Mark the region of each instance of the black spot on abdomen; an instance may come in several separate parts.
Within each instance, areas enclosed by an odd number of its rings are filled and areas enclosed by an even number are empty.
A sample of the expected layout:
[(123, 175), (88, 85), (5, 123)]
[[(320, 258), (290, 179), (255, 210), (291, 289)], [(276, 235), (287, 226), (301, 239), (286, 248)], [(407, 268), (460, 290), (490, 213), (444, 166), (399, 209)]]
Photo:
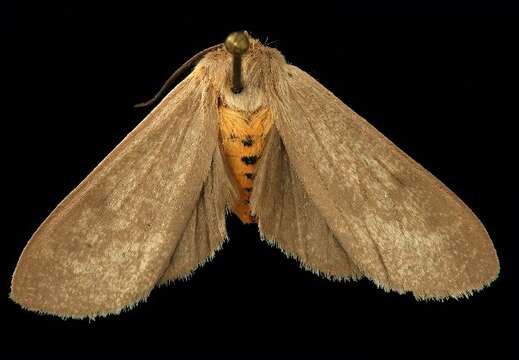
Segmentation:
[(249, 147), (253, 145), (254, 141), (253, 142), (252, 138), (248, 137), (246, 139), (242, 140), (242, 144), (245, 146)]
[(248, 165), (251, 165), (256, 163), (258, 159), (258, 156), (254, 155), (252, 156), (245, 156), (241, 158), (241, 161)]

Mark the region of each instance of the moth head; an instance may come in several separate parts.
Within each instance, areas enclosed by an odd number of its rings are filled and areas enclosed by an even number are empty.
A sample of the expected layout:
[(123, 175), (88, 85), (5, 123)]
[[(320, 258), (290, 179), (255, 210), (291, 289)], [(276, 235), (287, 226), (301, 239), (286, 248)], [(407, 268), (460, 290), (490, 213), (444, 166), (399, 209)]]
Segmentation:
[(207, 84), (213, 89), (217, 91), (218, 102), (239, 111), (253, 112), (263, 106), (268, 106), (267, 99), (271, 99), (276, 92), (275, 87), (279, 85), (286, 63), (283, 56), (278, 50), (264, 45), (258, 40), (250, 36), (247, 31), (231, 33), (226, 39), (224, 43), (213, 46), (201, 51), (195, 55), (174, 72), (155, 96), (148, 101), (134, 105), (137, 107), (146, 107), (158, 103), (166, 94), (173, 84), (186, 69), (197, 63), (190, 76), (199, 77)]
[(245, 32), (232, 32), (226, 39), (222, 46), (206, 54), (196, 67), (194, 71), (203, 70), (204, 74), (218, 94), (219, 101), (223, 104), (236, 110), (252, 112), (263, 106), (268, 105), (266, 99), (270, 98), (270, 94), (278, 81), (282, 68), (286, 63), (283, 56), (278, 50), (265, 45)]

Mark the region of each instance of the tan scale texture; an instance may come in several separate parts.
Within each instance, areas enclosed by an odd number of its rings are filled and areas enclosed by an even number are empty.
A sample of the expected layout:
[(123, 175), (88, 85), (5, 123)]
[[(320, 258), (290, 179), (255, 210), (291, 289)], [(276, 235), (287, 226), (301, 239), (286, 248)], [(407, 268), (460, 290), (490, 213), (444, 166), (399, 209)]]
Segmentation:
[(499, 264), (493, 244), (480, 221), (458, 197), (303, 70), (286, 63), (280, 52), (251, 39), (251, 47), (243, 57), (243, 92), (235, 95), (230, 89), (231, 56), (221, 48), (208, 53), (195, 68), (103, 161), (76, 189), (64, 199), (37, 230), (22, 253), (13, 276), (11, 298), (27, 309), (68, 317), (82, 318), (116, 313), (145, 299), (155, 286), (189, 275), (196, 268), (212, 257), (226, 239), (225, 214), (234, 207), (240, 196), (240, 184), (224, 150), (224, 139), (219, 106), (247, 116), (265, 108), (269, 115), (265, 120), (273, 122), (255, 172), (250, 204), (263, 238), (299, 260), (304, 267), (329, 278), (356, 279), (365, 276), (387, 290), (412, 293), (419, 299), (466, 296), (490, 283), (499, 273)]

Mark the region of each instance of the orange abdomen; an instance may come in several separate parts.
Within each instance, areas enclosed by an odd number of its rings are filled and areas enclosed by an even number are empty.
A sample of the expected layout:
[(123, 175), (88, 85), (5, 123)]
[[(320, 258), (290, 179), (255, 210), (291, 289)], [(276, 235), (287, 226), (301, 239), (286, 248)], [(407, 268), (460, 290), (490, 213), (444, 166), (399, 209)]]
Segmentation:
[(232, 210), (240, 219), (244, 223), (250, 223), (255, 222), (254, 218), (251, 214), (249, 199), (252, 191), (257, 163), (263, 152), (266, 136), (272, 126), (272, 114), (268, 108), (262, 108), (251, 114), (234, 110), (224, 106), (219, 106), (219, 112), (220, 130), (224, 152), (227, 161), (234, 177), (239, 186), (239, 197)]

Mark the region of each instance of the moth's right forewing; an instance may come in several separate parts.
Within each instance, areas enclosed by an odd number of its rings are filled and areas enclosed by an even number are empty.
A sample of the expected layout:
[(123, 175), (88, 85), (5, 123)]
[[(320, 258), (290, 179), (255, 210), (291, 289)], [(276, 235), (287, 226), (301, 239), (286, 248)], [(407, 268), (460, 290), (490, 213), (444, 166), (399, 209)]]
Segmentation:
[(392, 289), (400, 292), (411, 291), (419, 298), (436, 298), (464, 296), (490, 283), (499, 273), (499, 264), (494, 247), (484, 227), (468, 207), (442, 183), (398, 148), (368, 123), (309, 75), (295, 66), (288, 65), (279, 86), (279, 98), (274, 102), (276, 109), (275, 125), (282, 139), (291, 165), (295, 170), (311, 200), (319, 210), (335, 237), (361, 272), (386, 289)]

